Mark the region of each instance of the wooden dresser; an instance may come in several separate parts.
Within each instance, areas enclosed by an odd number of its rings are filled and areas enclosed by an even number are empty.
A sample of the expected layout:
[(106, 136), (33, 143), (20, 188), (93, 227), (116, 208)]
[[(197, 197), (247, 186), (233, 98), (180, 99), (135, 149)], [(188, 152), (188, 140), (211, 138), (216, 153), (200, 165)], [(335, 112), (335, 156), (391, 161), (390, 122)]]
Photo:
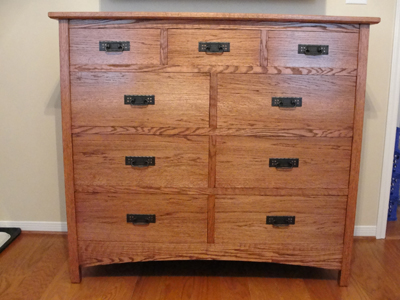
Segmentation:
[(160, 260), (233, 260), (273, 262), (341, 270), (340, 284), (346, 286), (349, 280), (359, 172), (364, 106), (369, 26), (380, 22), (379, 18), (284, 15), (195, 13), (100, 13), (48, 13), (51, 18), (59, 19), (62, 111), (65, 177), (71, 282), (81, 282), (80, 267), (117, 263)]

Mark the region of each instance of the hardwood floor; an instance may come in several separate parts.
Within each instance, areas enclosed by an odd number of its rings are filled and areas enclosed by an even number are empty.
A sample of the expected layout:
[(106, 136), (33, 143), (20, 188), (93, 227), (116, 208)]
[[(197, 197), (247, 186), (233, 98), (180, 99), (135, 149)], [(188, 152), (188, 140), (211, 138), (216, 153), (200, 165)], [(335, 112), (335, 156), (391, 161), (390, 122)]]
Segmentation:
[(65, 234), (52, 234), (22, 233), (0, 256), (0, 300), (17, 299), (80, 299), (130, 299), (134, 300), (145, 299), (153, 300), (170, 299), (217, 300), (222, 299), (239, 300), (277, 300), (284, 299), (331, 300), (347, 299), (356, 300), (360, 299), (395, 300), (400, 299), (400, 240), (380, 240), (356, 238), (354, 246), (352, 272), (349, 288), (340, 288), (337, 283), (338, 272), (316, 268), (262, 263), (206, 261), (156, 262), (125, 264), (84, 268), (82, 284), (70, 284), (67, 261), (67, 239)]

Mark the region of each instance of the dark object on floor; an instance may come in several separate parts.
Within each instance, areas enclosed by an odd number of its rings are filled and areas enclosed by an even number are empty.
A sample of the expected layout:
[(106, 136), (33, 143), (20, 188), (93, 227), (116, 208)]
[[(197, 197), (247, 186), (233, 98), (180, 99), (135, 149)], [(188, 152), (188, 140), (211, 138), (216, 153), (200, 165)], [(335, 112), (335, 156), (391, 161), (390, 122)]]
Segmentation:
[(11, 236), (6, 240), (6, 241), (1, 244), (0, 245), (0, 253), (9, 245), (10, 245), (12, 241), (16, 239), (20, 234), (21, 233), (21, 229), (19, 228), (0, 228), (0, 234), (6, 233)]

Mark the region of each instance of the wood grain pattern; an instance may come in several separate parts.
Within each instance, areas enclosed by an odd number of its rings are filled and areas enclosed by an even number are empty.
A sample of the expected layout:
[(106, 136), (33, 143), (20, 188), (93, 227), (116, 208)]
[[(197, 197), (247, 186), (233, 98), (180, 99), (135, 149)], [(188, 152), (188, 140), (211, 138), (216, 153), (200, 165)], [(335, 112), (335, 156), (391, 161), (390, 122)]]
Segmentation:
[[(168, 63), (171, 65), (223, 65), (246, 66), (259, 66), (260, 62), (260, 32), (252, 30), (188, 30), (170, 29), (168, 32), (168, 52), (169, 58)], [(219, 53), (215, 54), (208, 54), (204, 52), (198, 52), (198, 42), (230, 42), (230, 52)]]
[[(292, 129), (312, 129), (335, 130), (351, 129), (353, 125), (354, 100), (355, 88), (355, 78), (331, 76), (304, 76), (284, 75), (278, 76), (249, 74), (245, 75), (233, 74), (220, 74), (218, 82), (218, 128), (274, 128), (283, 130)], [(272, 97), (302, 97), (302, 106), (294, 108), (280, 108), (271, 106)]]
[(215, 195), (210, 195), (208, 196), (207, 209), (207, 243), (212, 244), (215, 242), (215, 237), (214, 239), (215, 233)]
[[(233, 240), (238, 243), (259, 244), (268, 244), (272, 241), (277, 244), (281, 243), (282, 248), (287, 248), (285, 243), (294, 244), (301, 244), (305, 243), (331, 245), (343, 245), (343, 237), (346, 209), (347, 196), (335, 197), (320, 196), (310, 197), (276, 197), (254, 196), (221, 196), (217, 195), (215, 201), (215, 244), (233, 244)], [(291, 225), (286, 228), (276, 228), (271, 225), (266, 224), (266, 216), (295, 216), (295, 224)]]
[[(312, 32), (297, 32), (285, 31), (283, 32), (273, 31), (268, 32), (268, 65), (273, 66), (298, 67), (321, 67), (344, 68), (357, 68), (358, 38), (358, 34), (354, 33), (334, 33)], [(298, 54), (298, 44), (306, 44), (329, 45), (329, 55), (314, 56)]]
[(194, 188), (152, 187), (125, 186), (121, 185), (110, 185), (106, 186), (88, 185), (76, 185), (75, 189), (76, 192), (89, 193), (132, 193), (161, 194), (171, 194), (194, 195), (211, 195), (215, 194), (224, 195), (253, 195), (276, 196), (314, 196), (318, 195), (320, 196), (327, 195), (325, 196), (336, 195), (348, 195), (348, 189), (335, 188), (303, 188), (291, 189), (269, 188)]
[[(76, 185), (88, 185), (110, 187), (114, 185), (144, 187), (194, 187), (208, 187), (208, 137), (166, 136), (115, 136), (111, 135), (101, 136), (92, 136), (74, 137), (74, 155), (75, 179)], [(140, 168), (134, 168), (125, 164), (125, 156), (155, 156), (155, 166)]]
[(266, 30), (261, 30), (260, 49), (260, 66), (267, 67), (268, 63), (267, 42), (268, 44), (268, 31)]
[[(131, 30), (119, 29), (101, 29), (97, 30), (83, 29), (70, 29), (70, 64), (139, 64), (160, 65), (160, 30), (156, 29), (135, 29)], [(99, 41), (130, 41), (130, 51), (108, 53), (104, 51), (99, 51)]]
[(61, 96), (62, 118), (63, 157), (64, 165), (64, 177), (66, 204), (67, 215), (69, 251), (69, 265), (71, 282), (79, 283), (81, 280), (78, 257), (78, 251), (76, 225), (74, 190), (74, 178), (73, 155), (72, 135), (71, 130), (72, 123), (71, 120), (72, 117), (71, 104), (70, 79), (69, 74), (69, 59), (70, 55), (69, 50), (69, 38), (68, 20), (59, 20), (59, 27), (60, 61), (60, 82)]
[(161, 65), (167, 65), (168, 63), (168, 30), (166, 29), (161, 29), (160, 46), (160, 61)]
[(253, 30), (262, 29), (267, 31), (272, 30), (315, 31), (344, 32), (353, 32), (358, 33), (359, 29), (359, 24), (333, 24), (291, 22), (279, 22), (257, 21), (227, 21), (221, 20), (217, 21), (207, 20), (209, 21), (195, 20), (142, 20), (138, 19), (112, 20), (103, 20), (99, 19), (93, 20), (88, 19), (84, 20), (71, 19), (70, 22), (70, 28), (93, 29), (105, 29), (109, 28), (118, 29), (131, 29), (146, 28), (169, 29), (246, 29)]
[(346, 225), (344, 239), (343, 262), (341, 272), (340, 280), (339, 282), (341, 286), (346, 286), (349, 284), (353, 238), (355, 221), (356, 207), (359, 176), (361, 152), (365, 97), (366, 85), (367, 67), (368, 51), (369, 25), (362, 25), (360, 29), (358, 63), (358, 70), (355, 107), (354, 114), (354, 130), (352, 146), (349, 186), (349, 192), (347, 208)]
[(209, 140), (209, 157), (208, 164), (209, 162), (208, 175), (208, 186), (209, 188), (213, 188), (215, 187), (216, 177), (216, 154), (217, 150), (216, 145), (216, 137), (212, 135), (210, 135)]
[[(290, 188), (294, 189), (301, 188), (348, 188), (351, 147), (351, 139), (344, 138), (338, 139), (313, 138), (291, 139), (273, 139), (258, 137), (219, 137), (217, 139), (217, 168), (216, 187), (242, 187), (249, 188), (253, 187), (268, 188)], [(299, 158), (299, 167), (285, 170), (269, 167), (269, 158)]]
[(303, 129), (290, 129), (268, 128), (202, 128), (190, 127), (186, 128), (168, 127), (136, 127), (106, 126), (102, 127), (80, 126), (72, 126), (72, 133), (77, 136), (93, 134), (116, 135), (129, 135), (133, 134), (144, 135), (189, 135), (206, 136), (210, 135), (237, 136), (257, 136), (280, 137), (352, 137), (353, 129), (333, 130)]
[(209, 116), (210, 114), (209, 121), (209, 127), (215, 129), (217, 126), (217, 120), (218, 90), (218, 74), (216, 73), (210, 73), (210, 88), (209, 109)]
[(307, 243), (299, 244), (287, 244), (287, 248), (283, 248), (281, 244), (277, 244), (272, 242), (267, 245), (257, 244), (239, 244), (241, 245), (221, 244), (149, 244), (126, 242), (109, 242), (81, 241), (79, 244), (81, 256), (81, 263), (85, 266), (91, 266), (104, 264), (134, 262), (160, 260), (160, 261), (197, 259), (206, 260), (210, 259), (217, 260), (267, 262), (286, 263), (296, 265), (303, 265), (327, 268), (328, 269), (340, 269), (341, 255), (343, 248), (341, 244), (328, 245)]
[(72, 72), (132, 72), (139, 73), (137, 72), (166, 73), (225, 73), (248, 74), (263, 74), (310, 75), (344, 76), (357, 76), (357, 68), (318, 68), (300, 67), (302, 68), (294, 67), (280, 67), (243, 66), (176, 66), (170, 65), (166, 66), (162, 65), (130, 65), (132, 64), (116, 65), (83, 64), (81, 65), (74, 65), (70, 66)]
[[(158, 195), (136, 194), (137, 195), (121, 194), (86, 194), (76, 193), (78, 241), (128, 242), (149, 243), (165, 243), (169, 244), (184, 243), (207, 243), (207, 196)], [(156, 222), (148, 225), (134, 225), (131, 223), (127, 223), (126, 214), (156, 214)]]
[(380, 22), (380, 18), (368, 17), (353, 17), (341, 16), (295, 15), (271, 14), (258, 14), (236, 13), (192, 13), (170, 12), (49, 12), (48, 17), (56, 19), (137, 19), (150, 19), (177, 20), (181, 19), (206, 20), (260, 20), (267, 21), (290, 22), (330, 23), (357, 24), (376, 24)]
[[(127, 126), (150, 127), (208, 127), (209, 123), (209, 74), (170, 74), (119, 73), (101, 73), (73, 72), (71, 76), (72, 120), (74, 126)], [(124, 95), (155, 95), (155, 105), (139, 106), (124, 105)]]

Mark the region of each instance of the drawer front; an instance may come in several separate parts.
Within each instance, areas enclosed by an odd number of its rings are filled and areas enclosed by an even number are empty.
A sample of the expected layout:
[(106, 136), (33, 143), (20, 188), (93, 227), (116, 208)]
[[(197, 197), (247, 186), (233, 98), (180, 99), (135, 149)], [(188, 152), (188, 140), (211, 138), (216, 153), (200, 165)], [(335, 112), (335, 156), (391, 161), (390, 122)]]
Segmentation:
[[(313, 32), (289, 31), (270, 31), (268, 34), (268, 41), (267, 45), (268, 53), (268, 66), (295, 67), (319, 67), (346, 68), (357, 69), (358, 41), (358, 33)], [(299, 54), (298, 48), (300, 44), (303, 45), (325, 45), (329, 46), (328, 55), (319, 55), (315, 56), (311, 55)]]
[[(70, 62), (72, 65), (77, 64), (141, 64), (160, 65), (160, 30), (156, 29), (70, 29)], [(99, 50), (99, 41), (117, 41), (130, 42), (130, 50), (121, 52), (108, 52)]]
[[(304, 189), (311, 188), (335, 188), (348, 189), (351, 146), (351, 138), (302, 138), (298, 139), (278, 138), (274, 139), (259, 137), (217, 137), (216, 176), (216, 187), (236, 187), (249, 188), (253, 187), (266, 188), (283, 188), (287, 189), (296, 188)], [(298, 166), (291, 169), (281, 169), (269, 166), (269, 158), (299, 158)]]
[[(282, 244), (283, 249), (289, 244), (298, 244), (303, 243), (314, 244), (342, 244), (344, 231), (347, 196), (300, 197), (276, 197), (254, 196), (216, 196), (215, 205), (215, 243), (225, 243), (229, 244), (233, 242), (240, 244)], [(267, 216), (294, 216), (294, 224), (283, 227), (277, 227), (266, 223)]]
[[(209, 65), (258, 66), (260, 62), (260, 31), (256, 30), (183, 30), (178, 29), (174, 30), (168, 30), (168, 65)], [(199, 42), (211, 42), (230, 43), (230, 52), (218, 53), (213, 53), (199, 52)]]
[[(132, 194), (96, 194), (76, 193), (76, 212), (78, 235), (78, 240), (127, 242), (132, 241), (143, 243), (207, 243), (207, 196), (158, 195)], [(127, 223), (127, 214), (144, 215), (155, 215), (155, 223), (141, 224)]]
[[(355, 88), (355, 77), (325, 76), (268, 75), (248, 74), (219, 74), (218, 79), (218, 127), (231, 128), (263, 128), (286, 129), (348, 129), (353, 127), (353, 123)], [(272, 97), (284, 97), (301, 98), (301, 107), (291, 107), (291, 102), (283, 103), (289, 107), (274, 106)]]
[[(132, 135), (126, 136), (104, 135), (85, 135), (73, 138), (74, 151), (74, 173), (76, 186), (101, 186), (106, 189), (112, 190), (114, 186), (128, 187), (207, 187), (208, 165), (208, 137), (189, 136), (162, 136)], [(134, 167), (127, 165), (125, 160), (126, 156), (146, 156), (155, 157), (155, 165), (146, 167)]]
[[(148, 127), (209, 127), (209, 74), (181, 74), (167, 73), (149, 74), (145, 73), (89, 72), (73, 72), (71, 76), (72, 124), (76, 126), (125, 126)], [(131, 105), (125, 102), (125, 95), (149, 95), (154, 96), (154, 105)]]

